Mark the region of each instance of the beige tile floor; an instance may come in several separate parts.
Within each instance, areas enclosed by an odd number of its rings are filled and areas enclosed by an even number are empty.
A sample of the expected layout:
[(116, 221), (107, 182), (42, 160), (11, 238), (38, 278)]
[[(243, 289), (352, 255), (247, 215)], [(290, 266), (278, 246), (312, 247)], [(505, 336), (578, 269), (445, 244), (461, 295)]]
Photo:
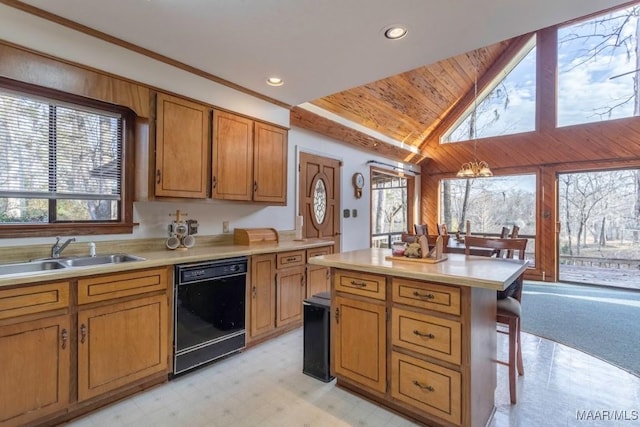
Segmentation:
[[(97, 426), (238, 426), (291, 427), (378, 426), (410, 426), (414, 424), (371, 403), (336, 387), (334, 382), (327, 384), (302, 374), (302, 330), (298, 329), (281, 337), (182, 376), (160, 386), (81, 418), (69, 424), (74, 427)], [(523, 351), (525, 375), (518, 380), (518, 405), (510, 405), (506, 367), (498, 366), (497, 411), (490, 427), (621, 426), (640, 426), (640, 378), (571, 348), (528, 334), (523, 334)], [(506, 352), (506, 335), (498, 334), (498, 354), (501, 358)], [(604, 411), (617, 415), (621, 420), (609, 417)], [(588, 418), (578, 419), (578, 411)]]

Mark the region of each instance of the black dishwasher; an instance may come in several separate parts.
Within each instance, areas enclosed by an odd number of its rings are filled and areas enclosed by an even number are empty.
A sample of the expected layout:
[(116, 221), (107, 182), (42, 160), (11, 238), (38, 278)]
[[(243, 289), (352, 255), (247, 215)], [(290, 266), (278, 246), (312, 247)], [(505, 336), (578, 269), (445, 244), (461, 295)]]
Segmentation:
[(303, 373), (325, 382), (329, 382), (334, 379), (330, 372), (330, 292), (323, 292), (314, 295), (303, 302), (304, 308), (304, 321), (303, 332), (304, 336), (303, 355)]
[(239, 350), (245, 348), (245, 314), (247, 257), (241, 257), (201, 263), (176, 265), (174, 303), (175, 307), (174, 360), (174, 374), (178, 374)]

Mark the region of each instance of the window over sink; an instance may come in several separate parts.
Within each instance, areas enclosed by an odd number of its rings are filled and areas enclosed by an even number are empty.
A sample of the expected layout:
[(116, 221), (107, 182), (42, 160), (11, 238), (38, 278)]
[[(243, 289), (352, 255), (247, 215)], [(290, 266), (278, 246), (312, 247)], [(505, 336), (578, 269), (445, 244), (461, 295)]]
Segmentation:
[(104, 234), (132, 232), (132, 203), (127, 180), (133, 180), (127, 173), (127, 145), (133, 138), (132, 126), (133, 116), (129, 109), (7, 79), (0, 79), (0, 237), (42, 236), (64, 234)]

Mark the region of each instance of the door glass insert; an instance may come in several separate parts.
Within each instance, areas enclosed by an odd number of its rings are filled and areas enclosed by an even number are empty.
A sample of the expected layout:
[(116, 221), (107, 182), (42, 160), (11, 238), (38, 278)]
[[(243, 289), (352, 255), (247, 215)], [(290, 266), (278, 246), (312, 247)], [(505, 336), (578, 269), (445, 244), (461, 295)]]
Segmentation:
[(316, 221), (319, 225), (323, 223), (326, 215), (327, 201), (327, 195), (325, 183), (322, 179), (317, 179), (314, 189), (313, 204), (313, 210)]

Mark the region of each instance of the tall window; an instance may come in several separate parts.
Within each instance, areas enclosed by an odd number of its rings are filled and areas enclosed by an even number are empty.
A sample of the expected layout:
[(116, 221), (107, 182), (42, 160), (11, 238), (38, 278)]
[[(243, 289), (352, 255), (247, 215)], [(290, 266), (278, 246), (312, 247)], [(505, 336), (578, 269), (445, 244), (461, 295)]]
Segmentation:
[(519, 237), (529, 237), (527, 253), (534, 253), (534, 240), (536, 232), (536, 175), (531, 174), (472, 179), (445, 179), (441, 181), (441, 196), (440, 221), (448, 226), (448, 230), (452, 232), (460, 231), (465, 232), (466, 221), (470, 221), (471, 233), (475, 235), (499, 236), (504, 226), (511, 230), (515, 224), (519, 227)]
[[(35, 225), (70, 224), (76, 225), (102, 223), (119, 223), (123, 221), (123, 140), (124, 118), (117, 107), (103, 110), (95, 108), (96, 101), (88, 102), (91, 106), (72, 103), (31, 93), (19, 92), (0, 86), (0, 227), (12, 225)], [(82, 234), (81, 228), (74, 228), (75, 233)]]
[(445, 143), (466, 141), (475, 139), (526, 132), (535, 130), (536, 82), (536, 39), (534, 35), (514, 58), (498, 75), (494, 80), (482, 93), (478, 93), (475, 101), (470, 105), (462, 116), (443, 136), (441, 142)]
[(566, 126), (640, 115), (637, 86), (640, 76), (640, 60), (637, 55), (638, 39), (638, 16), (640, 12), (640, 6), (635, 5), (563, 27), (558, 29), (558, 126)]
[(372, 233), (373, 247), (387, 247), (392, 240), (398, 240), (402, 232), (413, 230), (413, 198), (414, 178), (400, 175), (390, 172), (372, 169), (371, 173)]

